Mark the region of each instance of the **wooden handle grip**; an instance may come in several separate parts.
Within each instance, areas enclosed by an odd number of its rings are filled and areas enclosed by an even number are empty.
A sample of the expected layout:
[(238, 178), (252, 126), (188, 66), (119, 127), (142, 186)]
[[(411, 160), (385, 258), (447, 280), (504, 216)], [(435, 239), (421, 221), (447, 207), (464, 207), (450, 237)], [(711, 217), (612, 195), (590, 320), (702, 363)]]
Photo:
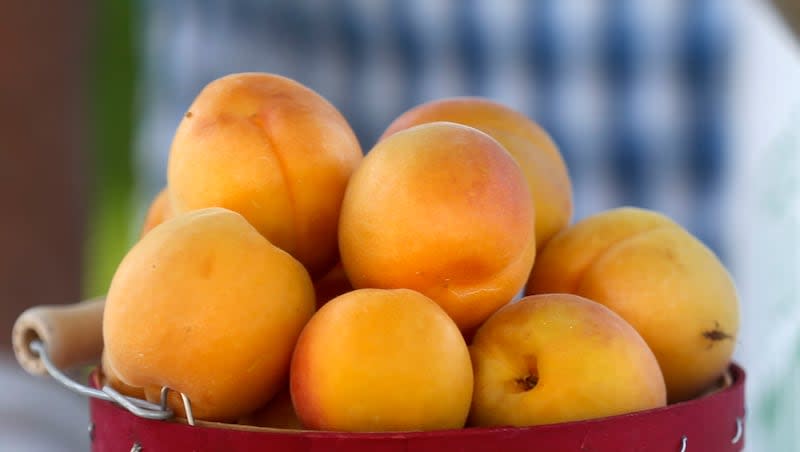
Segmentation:
[(60, 369), (65, 370), (81, 365), (99, 361), (103, 348), (102, 321), (105, 298), (98, 298), (69, 305), (49, 305), (32, 307), (21, 314), (15, 322), (12, 332), (13, 348), (18, 362), (28, 372), (35, 375), (42, 375), (47, 373), (45, 368), (38, 355), (30, 349), (29, 345), (34, 340), (42, 341), (53, 363)]

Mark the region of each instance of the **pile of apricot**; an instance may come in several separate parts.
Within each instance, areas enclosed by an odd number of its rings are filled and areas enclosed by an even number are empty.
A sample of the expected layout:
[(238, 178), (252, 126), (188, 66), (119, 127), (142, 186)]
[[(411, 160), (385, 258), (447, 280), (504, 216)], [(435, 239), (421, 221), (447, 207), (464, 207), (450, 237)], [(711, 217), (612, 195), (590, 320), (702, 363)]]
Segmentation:
[(444, 99), (422, 104), (398, 116), (365, 156), (344, 115), (319, 94), (293, 80), (273, 74), (245, 73), (228, 75), (207, 85), (184, 114), (170, 149), (167, 186), (152, 203), (139, 240), (120, 263), (109, 289), (103, 320), (104, 352), (102, 370), (107, 382), (124, 393), (157, 402), (162, 386), (172, 388), (170, 406), (183, 416), (179, 392), (189, 397), (195, 418), (282, 428), (351, 431), (414, 431), (494, 425), (533, 425), (599, 417), (653, 408), (695, 397), (712, 386), (729, 365), (739, 325), (737, 294), (728, 272), (710, 250), (673, 220), (653, 211), (628, 207), (601, 212), (573, 223), (572, 187), (563, 158), (550, 136), (526, 115), (488, 99), (469, 97)]

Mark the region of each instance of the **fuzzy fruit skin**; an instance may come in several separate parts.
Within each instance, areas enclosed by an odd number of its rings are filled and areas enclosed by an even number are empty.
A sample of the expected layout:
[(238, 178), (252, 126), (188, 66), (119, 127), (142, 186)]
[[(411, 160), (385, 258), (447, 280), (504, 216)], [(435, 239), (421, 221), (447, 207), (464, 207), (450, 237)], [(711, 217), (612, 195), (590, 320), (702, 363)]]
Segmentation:
[(242, 73), (228, 75), (209, 83), (198, 95), (177, 128), (170, 151), (167, 178), (172, 205), (177, 213), (208, 207), (223, 207), (240, 213), (272, 243), (286, 251), (306, 266), (312, 277), (320, 277), (337, 262), (337, 225), (342, 198), (350, 176), (362, 159), (362, 151), (355, 135), (346, 120), (336, 108), (316, 92), (291, 79), (268, 73)]
[(107, 296), (103, 321), (103, 335), (107, 361), (123, 384), (144, 389), (148, 399), (157, 403), (162, 386), (170, 387), (170, 407), (183, 416), (183, 404), (175, 391), (186, 394), (190, 399), (195, 417), (199, 419), (231, 422), (265, 404), (287, 381), (291, 354), (299, 333), (314, 311), (314, 293), (310, 277), (302, 265), (288, 254), (267, 241), (240, 214), (220, 208), (211, 208), (178, 215), (151, 230), (128, 252), (115, 273)]
[(409, 288), (420, 292), (438, 302), (464, 332), (471, 331), (497, 309), (508, 302), (523, 288), (536, 256), (536, 243), (534, 232), (535, 212), (521, 168), (496, 140), (473, 128), (452, 123), (436, 122), (413, 127), (396, 133), (378, 143), (370, 152), (352, 177), (344, 198), (339, 226), (339, 245), (343, 267), (354, 288)]
[(639, 334), (625, 321), (606, 307), (587, 299), (569, 294), (543, 294), (524, 298), (499, 310), (479, 328), (470, 347), (475, 376), (475, 387), (469, 424), (477, 426), (528, 426), (597, 418), (660, 407), (666, 405), (666, 392), (663, 378), (655, 357)]
[(162, 223), (168, 219), (173, 215), (168, 189), (165, 187), (156, 195), (149, 206), (143, 222), (142, 229), (140, 233), (140, 237), (145, 235), (156, 226)]
[(464, 426), (469, 410), (473, 386), (473, 378), (467, 346), (458, 328), (442, 309), (430, 299), (412, 290), (359, 289), (342, 295), (325, 304), (314, 316), (303, 331), (297, 343), (292, 361), (290, 384), (291, 395), (298, 416), (304, 426), (311, 429), (355, 432), (378, 431), (418, 431), (459, 428)]
[(565, 292), (585, 296), (610, 308), (635, 327), (656, 355), (665, 378), (670, 403), (691, 399), (705, 391), (724, 373), (733, 355), (740, 324), (738, 295), (731, 276), (713, 252), (679, 225), (663, 215), (649, 210), (626, 207), (603, 212), (582, 220), (554, 237), (540, 253), (527, 286), (527, 294)]
[(545, 130), (525, 115), (504, 105), (486, 98), (476, 97), (454, 97), (435, 100), (419, 105), (403, 113), (393, 121), (383, 134), (381, 139), (416, 125), (439, 121), (448, 121), (473, 127), (486, 133), (498, 141), (514, 158), (522, 169), (531, 190), (530, 195), (534, 203), (536, 212), (535, 233), (539, 250), (554, 235), (569, 225), (573, 214), (573, 196), (571, 182), (565, 162), (557, 146)]
[(101, 356), (101, 365), (100, 369), (102, 373), (103, 380), (103, 384), (108, 385), (122, 394), (131, 397), (142, 399), (146, 399), (144, 388), (137, 388), (126, 384), (121, 381), (108, 361), (107, 353), (104, 349)]

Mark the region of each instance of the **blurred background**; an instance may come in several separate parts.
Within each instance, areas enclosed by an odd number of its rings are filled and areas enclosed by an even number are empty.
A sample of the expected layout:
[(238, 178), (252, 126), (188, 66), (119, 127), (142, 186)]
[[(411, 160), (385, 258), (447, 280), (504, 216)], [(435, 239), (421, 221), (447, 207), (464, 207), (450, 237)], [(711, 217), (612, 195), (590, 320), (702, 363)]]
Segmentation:
[[(260, 71), (280, 73), (310, 86), (336, 105), (350, 122), (366, 151), (396, 115), (426, 100), (457, 95), (488, 96), (527, 114), (548, 129), (564, 155), (574, 184), (576, 220), (608, 208), (627, 204), (660, 210), (686, 227), (716, 252), (732, 272), (741, 294), (743, 325), (736, 356), (748, 372), (748, 451), (799, 450), (794, 435), (800, 427), (800, 190), (800, 45), (791, 30), (800, 23), (797, 2), (746, 0), (545, 0), (469, 1), (271, 0), (132, 0), (79, 2), (10, 2), (0, 20), (0, 201), (0, 322), (7, 333), (19, 312), (32, 305), (72, 302), (105, 293), (118, 262), (136, 239), (147, 205), (166, 182), (166, 162), (173, 133), (189, 104), (206, 83), (231, 72)], [(0, 380), (8, 390), (0, 394), (0, 442), (20, 450), (86, 450), (86, 401), (44, 380), (23, 375), (11, 359), (6, 338)]]

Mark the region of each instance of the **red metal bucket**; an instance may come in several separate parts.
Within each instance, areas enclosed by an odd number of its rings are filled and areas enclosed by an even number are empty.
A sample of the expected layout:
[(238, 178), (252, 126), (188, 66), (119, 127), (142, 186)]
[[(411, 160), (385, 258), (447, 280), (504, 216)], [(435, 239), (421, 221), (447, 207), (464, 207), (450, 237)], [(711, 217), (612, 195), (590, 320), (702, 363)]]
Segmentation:
[(732, 365), (730, 369), (732, 380), (726, 387), (699, 398), (657, 409), (600, 419), (524, 428), (470, 428), (442, 431), (398, 433), (343, 433), (281, 430), (205, 422), (191, 426), (179, 420), (161, 421), (141, 418), (109, 402), (93, 398), (89, 400), (92, 425), (92, 448), (94, 452), (139, 450), (144, 451), (218, 451), (222, 452), (261, 451), (308, 452), (312, 451), (445, 452), (493, 451), (618, 452), (624, 451), (661, 452), (699, 451), (706, 452), (741, 451), (744, 444), (743, 422), (745, 413), (744, 402), (745, 373), (738, 365)]
[(99, 391), (99, 372), (94, 372), (87, 387), (75, 381), (59, 370), (74, 368), (80, 363), (98, 361), (102, 350), (101, 322), (104, 300), (99, 299), (67, 306), (35, 307), (22, 314), (16, 322), (13, 333), (14, 349), (20, 365), (32, 374), (49, 374), (71, 390), (90, 397), (92, 450), (96, 452), (115, 451), (215, 451), (226, 452), (249, 451), (343, 451), (464, 452), (477, 451), (510, 452), (519, 451), (592, 452), (725, 452), (742, 450), (744, 443), (744, 404), (745, 372), (733, 363), (724, 380), (708, 393), (695, 399), (652, 410), (593, 420), (523, 428), (469, 428), (442, 431), (395, 433), (346, 433), (282, 430), (198, 421), (194, 426), (173, 417), (159, 405), (145, 406), (146, 416), (164, 420), (145, 419), (108, 400), (118, 400), (143, 413), (118, 393), (113, 398), (108, 386)]

